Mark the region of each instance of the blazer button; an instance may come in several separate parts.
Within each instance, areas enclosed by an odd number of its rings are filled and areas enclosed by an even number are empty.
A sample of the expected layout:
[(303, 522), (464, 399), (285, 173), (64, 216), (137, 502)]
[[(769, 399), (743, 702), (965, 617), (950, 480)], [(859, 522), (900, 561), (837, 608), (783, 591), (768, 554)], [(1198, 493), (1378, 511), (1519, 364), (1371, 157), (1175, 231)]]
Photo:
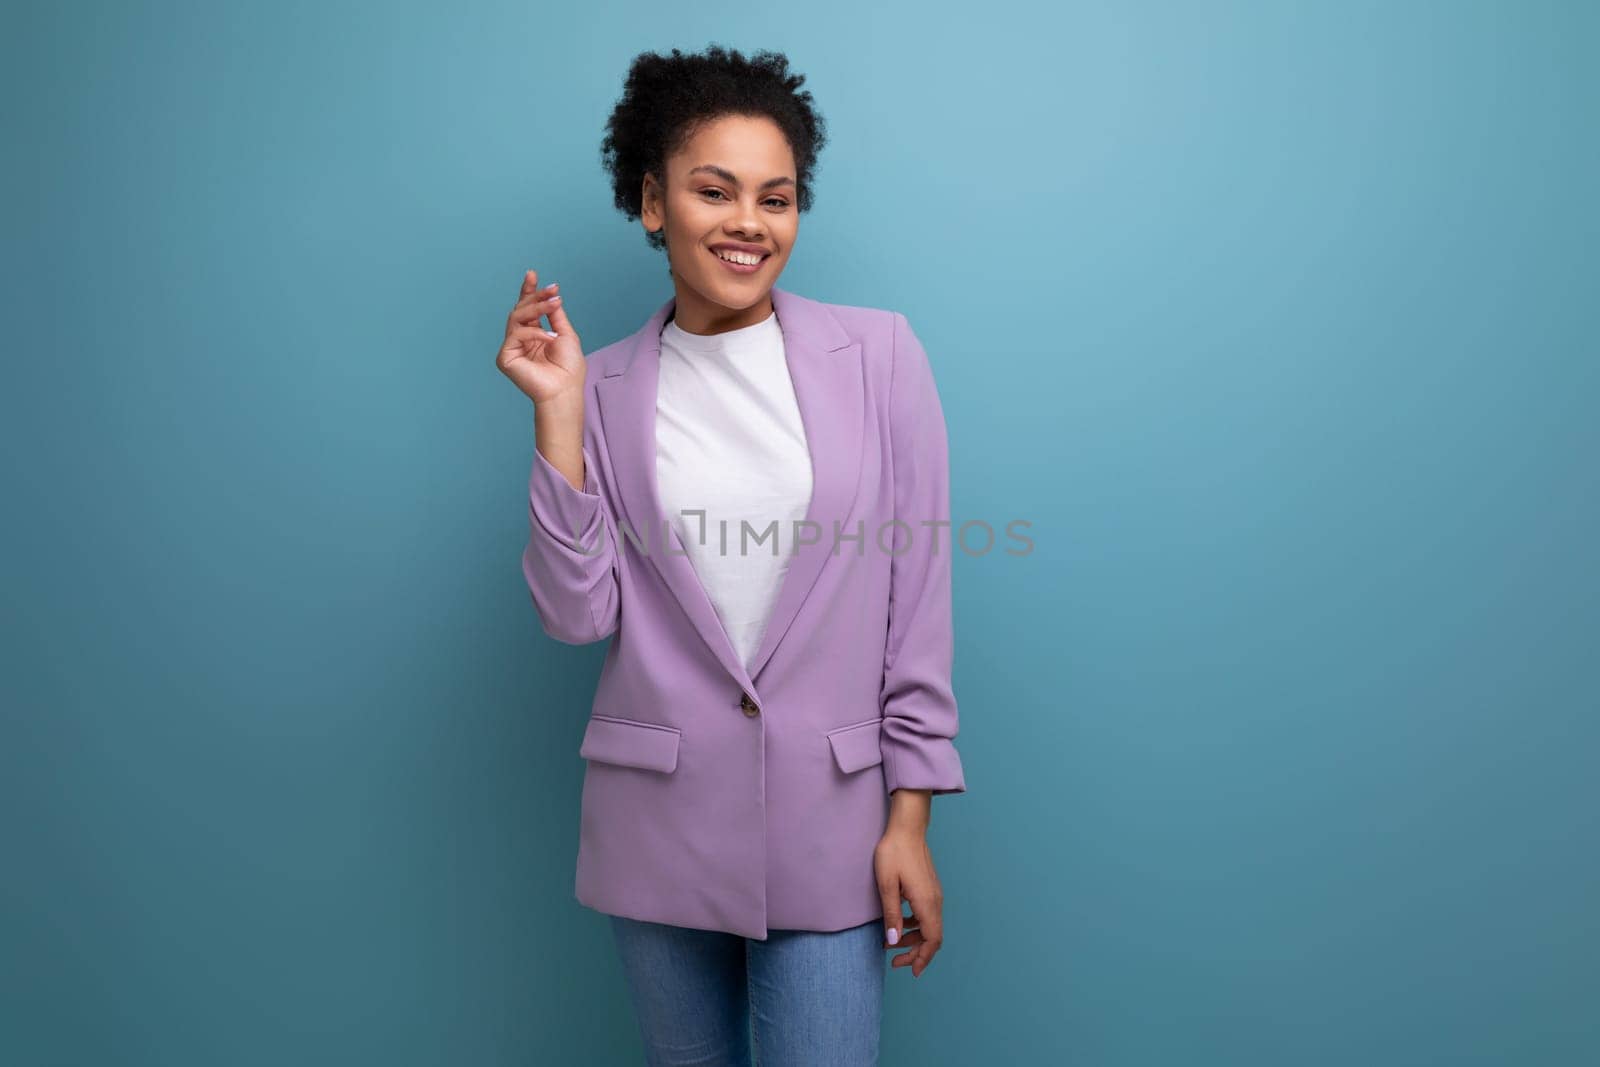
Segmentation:
[(759, 708), (748, 694), (742, 692), (741, 695), (740, 705), (747, 717), (754, 717), (759, 714)]

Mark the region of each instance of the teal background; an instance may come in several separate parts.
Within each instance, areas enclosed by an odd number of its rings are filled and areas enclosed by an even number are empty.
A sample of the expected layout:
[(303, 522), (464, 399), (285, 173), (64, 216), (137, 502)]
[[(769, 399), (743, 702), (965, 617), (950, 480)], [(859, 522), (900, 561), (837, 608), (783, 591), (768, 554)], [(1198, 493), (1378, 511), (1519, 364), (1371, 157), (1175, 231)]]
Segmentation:
[(815, 202), (782, 285), (815, 298), (905, 311), (933, 359), (950, 427), (956, 518), (1032, 522), (1033, 554), (958, 556), (956, 675), (969, 794), (935, 801), (931, 839), (946, 895), (947, 946), (923, 977), (890, 971), (885, 1064), (1562, 1066), (1600, 1061), (1597, 487), (1597, 7), (1555, 2), (860, 5), (37, 4), (8, 14), (5, 41), (5, 696), (0, 728), (0, 1061), (8, 1065), (624, 1064), (641, 1052), (604, 919), (572, 899), (582, 727), (604, 646), (563, 647), (542, 635), (520, 574), (532, 409), (492, 362), (524, 268), (559, 282), (590, 350), (633, 331), (669, 292), (662, 259), (613, 208), (597, 156), (602, 125), (636, 51), (721, 43), (787, 50), (830, 122)]

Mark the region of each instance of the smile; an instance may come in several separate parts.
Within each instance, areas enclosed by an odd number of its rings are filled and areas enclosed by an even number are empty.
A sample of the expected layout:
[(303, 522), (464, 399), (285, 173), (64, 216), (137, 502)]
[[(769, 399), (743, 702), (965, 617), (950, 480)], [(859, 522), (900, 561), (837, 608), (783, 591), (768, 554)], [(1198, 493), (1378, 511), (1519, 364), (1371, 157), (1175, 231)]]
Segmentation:
[(755, 254), (722, 250), (715, 250), (711, 253), (726, 267), (733, 272), (743, 274), (753, 273), (759, 270), (761, 265), (768, 256)]

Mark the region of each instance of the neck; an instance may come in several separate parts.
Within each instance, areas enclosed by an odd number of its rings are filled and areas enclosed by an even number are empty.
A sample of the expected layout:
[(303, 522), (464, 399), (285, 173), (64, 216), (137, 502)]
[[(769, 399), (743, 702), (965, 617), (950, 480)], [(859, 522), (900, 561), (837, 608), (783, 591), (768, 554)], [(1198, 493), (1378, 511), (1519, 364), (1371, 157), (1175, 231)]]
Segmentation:
[(774, 308), (770, 291), (764, 292), (754, 304), (745, 308), (733, 308), (710, 301), (674, 274), (675, 304), (670, 318), (682, 330), (691, 334), (712, 335), (751, 326), (763, 321), (773, 314)]

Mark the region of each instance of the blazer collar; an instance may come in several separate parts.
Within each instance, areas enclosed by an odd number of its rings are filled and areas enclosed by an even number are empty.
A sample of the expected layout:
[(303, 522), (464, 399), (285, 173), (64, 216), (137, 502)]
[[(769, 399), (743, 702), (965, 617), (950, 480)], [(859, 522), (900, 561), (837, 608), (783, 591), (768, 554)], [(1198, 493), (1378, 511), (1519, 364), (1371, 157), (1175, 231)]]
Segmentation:
[[(855, 500), (861, 468), (865, 405), (861, 345), (848, 334), (827, 305), (774, 286), (770, 293), (784, 338), (786, 360), (805, 431), (812, 465), (813, 487), (805, 518), (816, 526), (804, 528), (804, 536), (815, 540), (795, 548), (795, 529), (778, 526), (778, 548), (790, 561), (761, 643), (747, 671), (737, 655), (679, 537), (660, 502), (656, 474), (655, 421), (662, 327), (675, 306), (675, 296), (662, 304), (641, 329), (625, 342), (626, 355), (608, 370), (597, 386), (600, 414), (627, 529), (617, 532), (641, 546), (700, 636), (746, 692), (755, 693), (754, 681), (790, 628), (832, 552), (833, 542)], [(736, 543), (737, 530), (730, 530), (730, 541)]]

